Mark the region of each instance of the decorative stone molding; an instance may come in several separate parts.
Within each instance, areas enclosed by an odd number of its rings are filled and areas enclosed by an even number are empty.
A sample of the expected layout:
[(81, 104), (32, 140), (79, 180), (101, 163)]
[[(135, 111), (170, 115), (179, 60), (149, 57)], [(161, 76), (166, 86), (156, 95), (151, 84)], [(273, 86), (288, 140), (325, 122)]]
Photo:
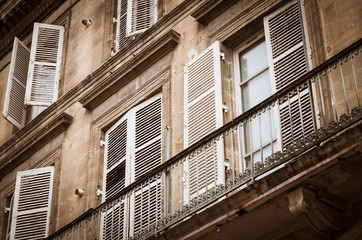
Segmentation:
[(123, 86), (145, 70), (153, 64), (162, 57), (173, 50), (177, 45), (179, 41), (180, 34), (174, 31), (175, 30), (170, 30), (165, 34), (155, 41), (150, 47), (143, 49), (139, 52), (128, 62), (119, 67), (117, 65), (112, 67), (109, 71), (111, 73), (94, 87), (85, 94), (79, 101), (84, 107), (90, 110), (94, 109), (98, 105), (108, 98)]
[(343, 231), (346, 226), (343, 203), (335, 196), (322, 190), (314, 191), (304, 187), (300, 187), (287, 195), (289, 199), (289, 209), (292, 214), (296, 216), (304, 214), (313, 228), (314, 228), (319, 232), (326, 235), (333, 236), (342, 231)]
[(228, 8), (238, 1), (240, 0), (211, 0), (213, 1), (208, 1), (203, 4), (203, 5), (199, 6), (196, 10), (191, 13), (192, 18), (193, 17), (199, 22), (205, 25), (209, 23), (210, 21), (214, 19)]
[(40, 148), (66, 130), (70, 125), (73, 117), (65, 113), (61, 113), (63, 114), (58, 115), (42, 126), (35, 127), (36, 130), (26, 129), (31, 127), (31, 125), (28, 125), (14, 135), (6, 142), (1, 146), (0, 151), (0, 179), (13, 169), (20, 164)]

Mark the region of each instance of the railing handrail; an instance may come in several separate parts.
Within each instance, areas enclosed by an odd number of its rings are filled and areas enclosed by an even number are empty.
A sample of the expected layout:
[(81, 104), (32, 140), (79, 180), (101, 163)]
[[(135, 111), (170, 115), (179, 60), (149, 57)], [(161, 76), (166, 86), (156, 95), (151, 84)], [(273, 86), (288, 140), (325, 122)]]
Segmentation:
[(73, 224), (88, 217), (119, 198), (131, 191), (139, 185), (144, 182), (170, 167), (176, 163), (201, 147), (206, 143), (219, 136), (231, 128), (235, 126), (244, 120), (256, 114), (259, 110), (264, 108), (276, 101), (298, 86), (315, 76), (348, 55), (354, 50), (358, 48), (362, 45), (362, 38), (361, 38), (332, 57), (325, 61), (317, 67), (309, 71), (300, 77), (290, 83), (269, 97), (247, 111), (225, 124), (221, 127), (202, 138), (194, 144), (188, 147), (169, 159), (169, 160), (163, 163), (144, 175), (136, 181), (126, 187), (114, 196), (98, 206), (94, 209), (92, 208), (77, 218), (45, 239), (50, 239), (61, 232), (65, 231)]

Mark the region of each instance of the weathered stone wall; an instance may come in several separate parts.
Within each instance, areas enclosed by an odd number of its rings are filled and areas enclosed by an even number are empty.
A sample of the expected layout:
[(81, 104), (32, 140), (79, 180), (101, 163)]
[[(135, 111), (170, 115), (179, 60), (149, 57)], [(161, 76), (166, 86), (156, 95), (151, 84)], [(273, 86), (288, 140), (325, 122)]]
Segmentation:
[[(74, 118), (70, 127), (63, 133), (44, 146), (11, 172), (1, 179), (0, 190), (5, 189), (15, 182), (16, 172), (28, 169), (33, 166), (37, 160), (42, 159), (55, 149), (60, 148), (60, 164), (55, 174), (58, 175), (58, 185), (55, 189), (57, 197), (53, 205), (56, 212), (52, 212), (51, 231), (61, 228), (90, 208), (98, 206), (101, 202), (101, 198), (96, 196), (96, 190), (103, 187), (103, 148), (99, 146), (99, 141), (104, 138), (104, 132), (131, 108), (156, 93), (162, 92), (163, 102), (163, 161), (165, 161), (166, 133), (165, 126), (171, 126), (171, 157), (184, 149), (184, 91), (184, 67), (192, 57), (201, 53), (215, 40), (221, 41), (226, 60), (222, 62), (222, 76), (223, 100), (228, 108), (228, 112), (223, 114), (225, 123), (237, 116), (235, 97), (235, 78), (234, 49), (248, 41), (248, 37), (262, 31), (262, 17), (287, 1), (270, 1), (266, 2), (254, 0), (252, 1), (238, 1), (206, 25), (201, 24), (188, 14), (177, 20), (172, 29), (181, 35), (179, 42), (174, 51), (153, 62), (145, 71), (141, 72), (93, 110), (87, 110), (76, 100), (64, 111)], [(63, 60), (64, 76), (62, 83), (63, 95), (75, 87), (82, 87), (77, 85), (110, 57), (109, 49), (113, 44), (105, 34), (111, 29), (112, 19), (107, 19), (113, 14), (109, 7), (113, 5), (111, 0), (91, 0), (76, 2), (71, 8), (68, 34), (66, 55)], [(307, 4), (307, 25), (314, 23), (313, 27), (308, 28), (312, 53), (313, 67), (321, 63), (361, 37), (361, 5), (358, 0), (349, 1), (315, 0)], [(0, 77), (0, 108), (2, 111), (9, 68), (9, 57), (2, 59)], [(0, 145), (12, 136), (12, 125), (3, 118), (0, 118)], [(163, 0), (164, 12), (169, 15), (183, 0)], [(254, 4), (267, 5), (255, 18), (247, 13)], [(81, 198), (74, 194), (76, 188), (84, 189), (85, 193)], [(86, 28), (81, 22), (84, 18), (92, 20), (92, 25)], [(157, 75), (164, 72), (170, 77), (158, 80)], [(1, 195), (0, 206), (4, 206), (6, 196)], [(227, 147), (227, 159), (231, 157), (231, 149)], [(180, 192), (179, 184), (175, 184), (175, 193)], [(51, 15), (47, 21), (51, 22), (57, 19)], [(154, 86), (148, 87), (151, 82), (158, 82)], [(149, 39), (143, 39), (143, 44), (147, 44)], [(5, 214), (0, 210), (0, 220)], [(162, 30), (168, 26), (159, 26)], [(313, 31), (322, 31), (314, 35)], [(55, 15), (61, 15), (59, 10)], [(245, 22), (238, 22), (241, 18)], [(358, 66), (360, 72), (362, 67)]]

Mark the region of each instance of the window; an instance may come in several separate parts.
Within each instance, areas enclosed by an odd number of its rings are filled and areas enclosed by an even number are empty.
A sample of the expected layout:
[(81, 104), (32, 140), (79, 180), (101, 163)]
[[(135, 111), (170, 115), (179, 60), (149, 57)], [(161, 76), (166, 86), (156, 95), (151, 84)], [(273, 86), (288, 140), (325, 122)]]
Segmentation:
[(54, 167), (47, 167), (18, 172), (17, 174), (13, 205), (10, 232), (10, 239), (43, 239), (48, 236), (49, 225), (50, 221), (50, 212), (52, 195), (54, 172)]
[[(236, 51), (236, 61), (239, 66), (238, 73), (240, 77), (237, 81), (237, 96), (239, 96), (239, 113), (245, 112), (301, 76), (309, 70), (307, 35), (303, 20), (304, 12), (298, 1), (292, 1), (264, 18), (264, 24), (265, 40), (260, 38), (247, 46), (242, 46), (240, 51)], [(279, 103), (279, 108), (268, 109), (246, 123), (241, 130), (240, 137), (242, 157), (245, 168), (251, 168), (255, 163), (264, 161), (266, 157), (286, 146), (294, 144), (296, 140), (313, 131), (312, 92), (311, 88), (298, 89), (298, 93)]]
[[(184, 147), (186, 148), (195, 143), (205, 136), (223, 125), (223, 112), (221, 82), (221, 58), (219, 42), (216, 42), (185, 66), (184, 101), (184, 122), (185, 126), (184, 139)], [(188, 180), (184, 190), (185, 198), (187, 201), (206, 191), (206, 187), (211, 187), (225, 182), (225, 175), (223, 149), (223, 143), (221, 139), (215, 143), (215, 150), (211, 147), (206, 150), (206, 154), (202, 153), (200, 157), (188, 158), (185, 168), (185, 172)]]
[[(103, 189), (105, 189), (105, 194), (103, 197), (103, 201), (109, 200), (127, 186), (137, 180), (143, 175), (151, 170), (161, 164), (162, 130), (161, 126), (162, 116), (162, 99), (160, 94), (131, 109), (106, 132), (105, 137), (105, 160)], [(161, 180), (157, 179), (150, 182), (148, 186), (132, 195), (128, 200), (123, 201), (116, 206), (115, 210), (118, 214), (126, 216), (129, 211), (131, 233), (139, 231), (142, 227), (146, 226), (145, 221), (150, 224), (154, 223), (161, 215)], [(127, 232), (126, 225), (122, 221), (120, 228)], [(105, 238), (110, 239), (109, 233), (106, 226)], [(107, 225), (108, 217), (112, 215), (108, 213), (105, 224)]]
[(116, 39), (115, 43), (116, 47), (116, 51), (118, 51), (127, 45), (135, 36), (145, 31), (155, 23), (157, 19), (157, 0), (117, 0), (117, 17), (114, 21), (117, 23), (116, 30)]
[[(257, 43), (247, 50), (239, 54), (240, 72), (240, 85), (242, 112), (244, 112), (255, 106), (272, 94), (271, 84), (269, 74), (269, 68), (267, 58), (267, 51), (265, 41), (263, 40)], [(269, 156), (276, 148), (276, 135), (274, 119), (274, 112), (270, 111), (265, 111), (254, 120), (247, 123), (242, 130), (243, 142), (243, 157), (245, 161), (246, 168), (250, 168), (251, 158), (255, 163), (264, 157), (262, 156)]]
[[(64, 27), (46, 24), (35, 23), (33, 33), (31, 49), (30, 51), (19, 39), (15, 38), (14, 42), (8, 82), (3, 114), (5, 118), (18, 128), (22, 128), (25, 124), (26, 112), (25, 106), (49, 106), (58, 99), (58, 89), (64, 31)], [(42, 109), (40, 108), (36, 110), (38, 112)]]

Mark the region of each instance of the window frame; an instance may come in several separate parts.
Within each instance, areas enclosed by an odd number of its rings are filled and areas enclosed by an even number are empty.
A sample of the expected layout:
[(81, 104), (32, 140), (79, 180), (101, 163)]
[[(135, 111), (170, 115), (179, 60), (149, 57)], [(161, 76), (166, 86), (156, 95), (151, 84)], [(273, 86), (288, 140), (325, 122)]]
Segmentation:
[[(233, 55), (235, 67), (234, 69), (235, 83), (236, 109), (237, 116), (241, 115), (244, 112), (242, 98), (242, 86), (270, 68), (269, 63), (268, 66), (250, 77), (247, 80), (241, 81), (241, 71), (240, 54), (248, 51), (252, 49), (262, 42), (266, 42), (264, 31), (264, 29), (261, 29), (249, 38), (252, 40), (248, 40), (243, 42), (233, 50)], [(251, 142), (251, 150), (249, 153), (247, 150), (246, 139), (247, 141), (246, 132), (243, 126), (238, 133), (238, 140), (239, 162), (239, 171), (243, 172), (247, 169), (253, 167), (251, 166), (248, 167), (247, 158), (249, 158), (249, 162), (252, 162), (251, 155), (263, 149), (268, 146), (272, 145), (272, 143), (263, 144), (254, 150)], [(279, 114), (276, 108), (272, 110), (274, 115), (272, 121), (274, 121), (274, 125), (276, 128), (276, 136), (273, 140), (273, 146), (276, 142), (276, 148), (272, 150), (275, 152), (281, 149), (281, 141), (279, 119)], [(269, 74), (269, 79), (271, 86), (271, 95), (273, 94), (272, 81), (273, 81), (270, 77), (270, 71)]]

